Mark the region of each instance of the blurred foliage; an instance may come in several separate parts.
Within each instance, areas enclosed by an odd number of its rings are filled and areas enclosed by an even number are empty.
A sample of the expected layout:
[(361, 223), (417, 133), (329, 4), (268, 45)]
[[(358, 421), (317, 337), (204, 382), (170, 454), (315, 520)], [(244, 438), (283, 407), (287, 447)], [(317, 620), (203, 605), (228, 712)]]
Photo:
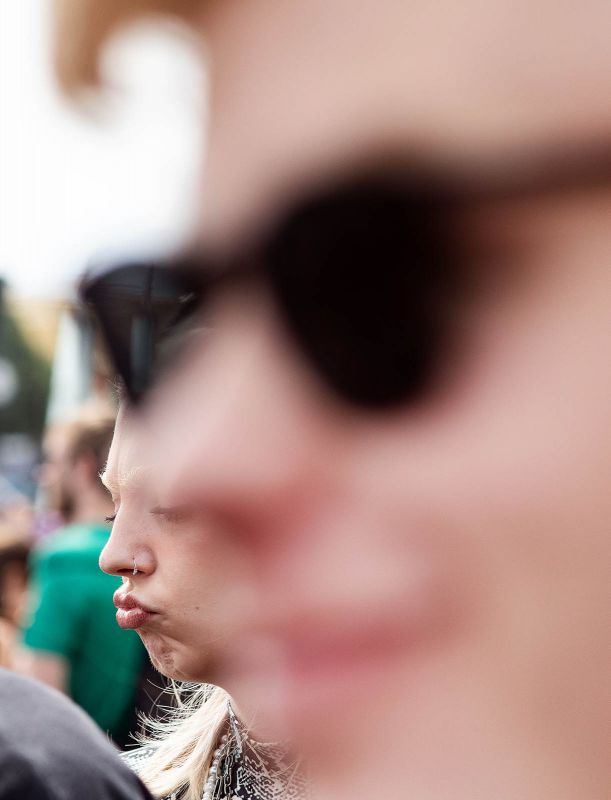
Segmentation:
[(50, 364), (30, 346), (16, 321), (8, 309), (6, 301), (6, 283), (0, 277), (0, 357), (11, 363), (18, 375), (18, 388), (15, 396), (9, 404), (0, 407), (0, 434), (27, 434), (39, 443), (44, 426), (50, 379)]

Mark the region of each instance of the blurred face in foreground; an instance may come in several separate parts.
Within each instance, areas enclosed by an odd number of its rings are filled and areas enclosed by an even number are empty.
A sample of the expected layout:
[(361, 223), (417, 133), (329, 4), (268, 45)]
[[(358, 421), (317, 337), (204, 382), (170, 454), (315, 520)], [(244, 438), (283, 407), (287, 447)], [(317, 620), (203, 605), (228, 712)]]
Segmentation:
[[(458, 286), (445, 307), (453, 337), (420, 399), (382, 413), (366, 412), (336, 398), (295, 345), (265, 287), (235, 288), (219, 297), (212, 310), (213, 333), (192, 350), (172, 383), (160, 388), (152, 410), (164, 505), (186, 505), (205, 520), (209, 553), (231, 553), (231, 569), (216, 619), (233, 645), (220, 676), (275, 714), (275, 730), (295, 737), (329, 797), (354, 800), (373, 796), (433, 800), (602, 798), (608, 794), (611, 762), (608, 594), (611, 553), (609, 308), (611, 304), (611, 186), (585, 184), (466, 208), (457, 231), (472, 259), (470, 278)], [(287, 203), (298, 203), (319, 178), (327, 182), (389, 152), (405, 163), (425, 161), (454, 174), (519, 173), (520, 164), (555, 154), (565, 164), (596, 140), (611, 145), (609, 3), (590, 0), (575, 16), (553, 2), (411, 4), (401, 0), (313, 0), (307, 3), (227, 0), (212, 5), (203, 22), (212, 69), (212, 102), (207, 175), (206, 239), (222, 252), (271, 221)], [(373, 286), (386, 266), (371, 260)]]

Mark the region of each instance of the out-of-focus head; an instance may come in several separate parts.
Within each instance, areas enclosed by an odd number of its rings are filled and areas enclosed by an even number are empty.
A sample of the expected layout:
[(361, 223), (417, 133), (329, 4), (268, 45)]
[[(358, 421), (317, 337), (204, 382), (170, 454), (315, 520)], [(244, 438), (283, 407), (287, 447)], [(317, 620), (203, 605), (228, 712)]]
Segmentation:
[[(0, 523), (0, 619), (6, 620), (12, 625), (17, 626), (22, 623), (27, 600), (28, 559), (30, 550), (29, 537), (12, 524), (13, 516), (10, 511), (7, 515), (3, 508)], [(23, 511), (18, 509), (18, 516), (22, 517)]]
[[(172, 383), (160, 388), (150, 413), (158, 449), (159, 503), (196, 508), (207, 529), (207, 557), (231, 547), (231, 576), (238, 585), (217, 604), (216, 620), (234, 647), (220, 676), (273, 711), (309, 756), (315, 774), (334, 798), (407, 797), (434, 800), (494, 797), (532, 800), (605, 796), (609, 783), (608, 565), (610, 558), (609, 326), (611, 241), (609, 172), (611, 63), (608, 2), (591, 0), (576, 11), (551, 0), (417, 4), (397, 0), (228, 1), (201, 5), (212, 89), (202, 235), (221, 255), (274, 229), (274, 220), (339, 179), (377, 161), (428, 166), (457, 180), (519, 179), (528, 165), (553, 164), (568, 171), (598, 142), (601, 174), (551, 189), (467, 204), (453, 220), (454, 246), (443, 263), (469, 263), (443, 301), (448, 331), (434, 379), (418, 400), (379, 414), (338, 400), (286, 323), (301, 313), (299, 298), (288, 312), (268, 283), (234, 287), (218, 297), (212, 308), (213, 334), (203, 338)], [(373, 244), (369, 277), (373, 294), (392, 265), (376, 256)], [(340, 227), (325, 233), (339, 248), (348, 233)], [(304, 248), (322, 231), (318, 225), (304, 237)], [(367, 219), (354, 233), (367, 241)]]
[(16, 500), (0, 507), (0, 666), (10, 669), (14, 667), (18, 631), (24, 620), (28, 598), (28, 565), (32, 527), (32, 511), (26, 500)]
[(43, 444), (43, 462), (40, 469), (39, 482), (44, 490), (48, 507), (60, 514), (66, 522), (74, 521), (75, 514), (88, 516), (88, 505), (97, 508), (105, 498), (105, 491), (99, 477), (106, 463), (114, 427), (114, 416), (109, 410), (95, 407), (87, 407), (79, 414), (67, 420), (52, 424), (47, 431)]

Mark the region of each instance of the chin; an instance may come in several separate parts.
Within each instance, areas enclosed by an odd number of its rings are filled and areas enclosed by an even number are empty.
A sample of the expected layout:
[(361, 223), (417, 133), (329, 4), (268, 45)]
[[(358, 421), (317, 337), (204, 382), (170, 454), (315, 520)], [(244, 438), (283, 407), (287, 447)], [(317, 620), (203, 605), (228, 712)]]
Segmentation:
[(170, 679), (183, 680), (183, 679), (179, 674), (171, 658), (155, 654), (149, 651), (149, 658), (154, 668), (162, 675)]
[(187, 659), (183, 659), (175, 649), (156, 638), (141, 636), (147, 650), (151, 662), (155, 669), (167, 678), (183, 682), (206, 683), (211, 682), (207, 669), (199, 662), (192, 663)]
[(156, 670), (166, 677), (181, 680), (183, 679), (178, 676), (175, 661), (175, 655), (172, 649), (157, 637), (148, 635), (138, 630), (141, 639), (148, 653), (151, 663)]

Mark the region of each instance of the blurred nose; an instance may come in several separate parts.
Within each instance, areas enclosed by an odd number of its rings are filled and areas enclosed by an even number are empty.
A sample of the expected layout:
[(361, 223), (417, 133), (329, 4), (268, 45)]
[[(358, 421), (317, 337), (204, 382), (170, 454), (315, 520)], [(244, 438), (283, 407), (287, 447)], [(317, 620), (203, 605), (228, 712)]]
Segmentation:
[(341, 451), (340, 425), (332, 424), (333, 406), (292, 347), (266, 296), (247, 294), (226, 300), (215, 315), (212, 340), (194, 347), (189, 360), (174, 381), (159, 392), (151, 417), (157, 445), (157, 476), (161, 476), (160, 495), (172, 503), (185, 503), (206, 515), (237, 523), (241, 531), (258, 529), (272, 533), (288, 515), (293, 516), (324, 483), (327, 462), (337, 460)]

